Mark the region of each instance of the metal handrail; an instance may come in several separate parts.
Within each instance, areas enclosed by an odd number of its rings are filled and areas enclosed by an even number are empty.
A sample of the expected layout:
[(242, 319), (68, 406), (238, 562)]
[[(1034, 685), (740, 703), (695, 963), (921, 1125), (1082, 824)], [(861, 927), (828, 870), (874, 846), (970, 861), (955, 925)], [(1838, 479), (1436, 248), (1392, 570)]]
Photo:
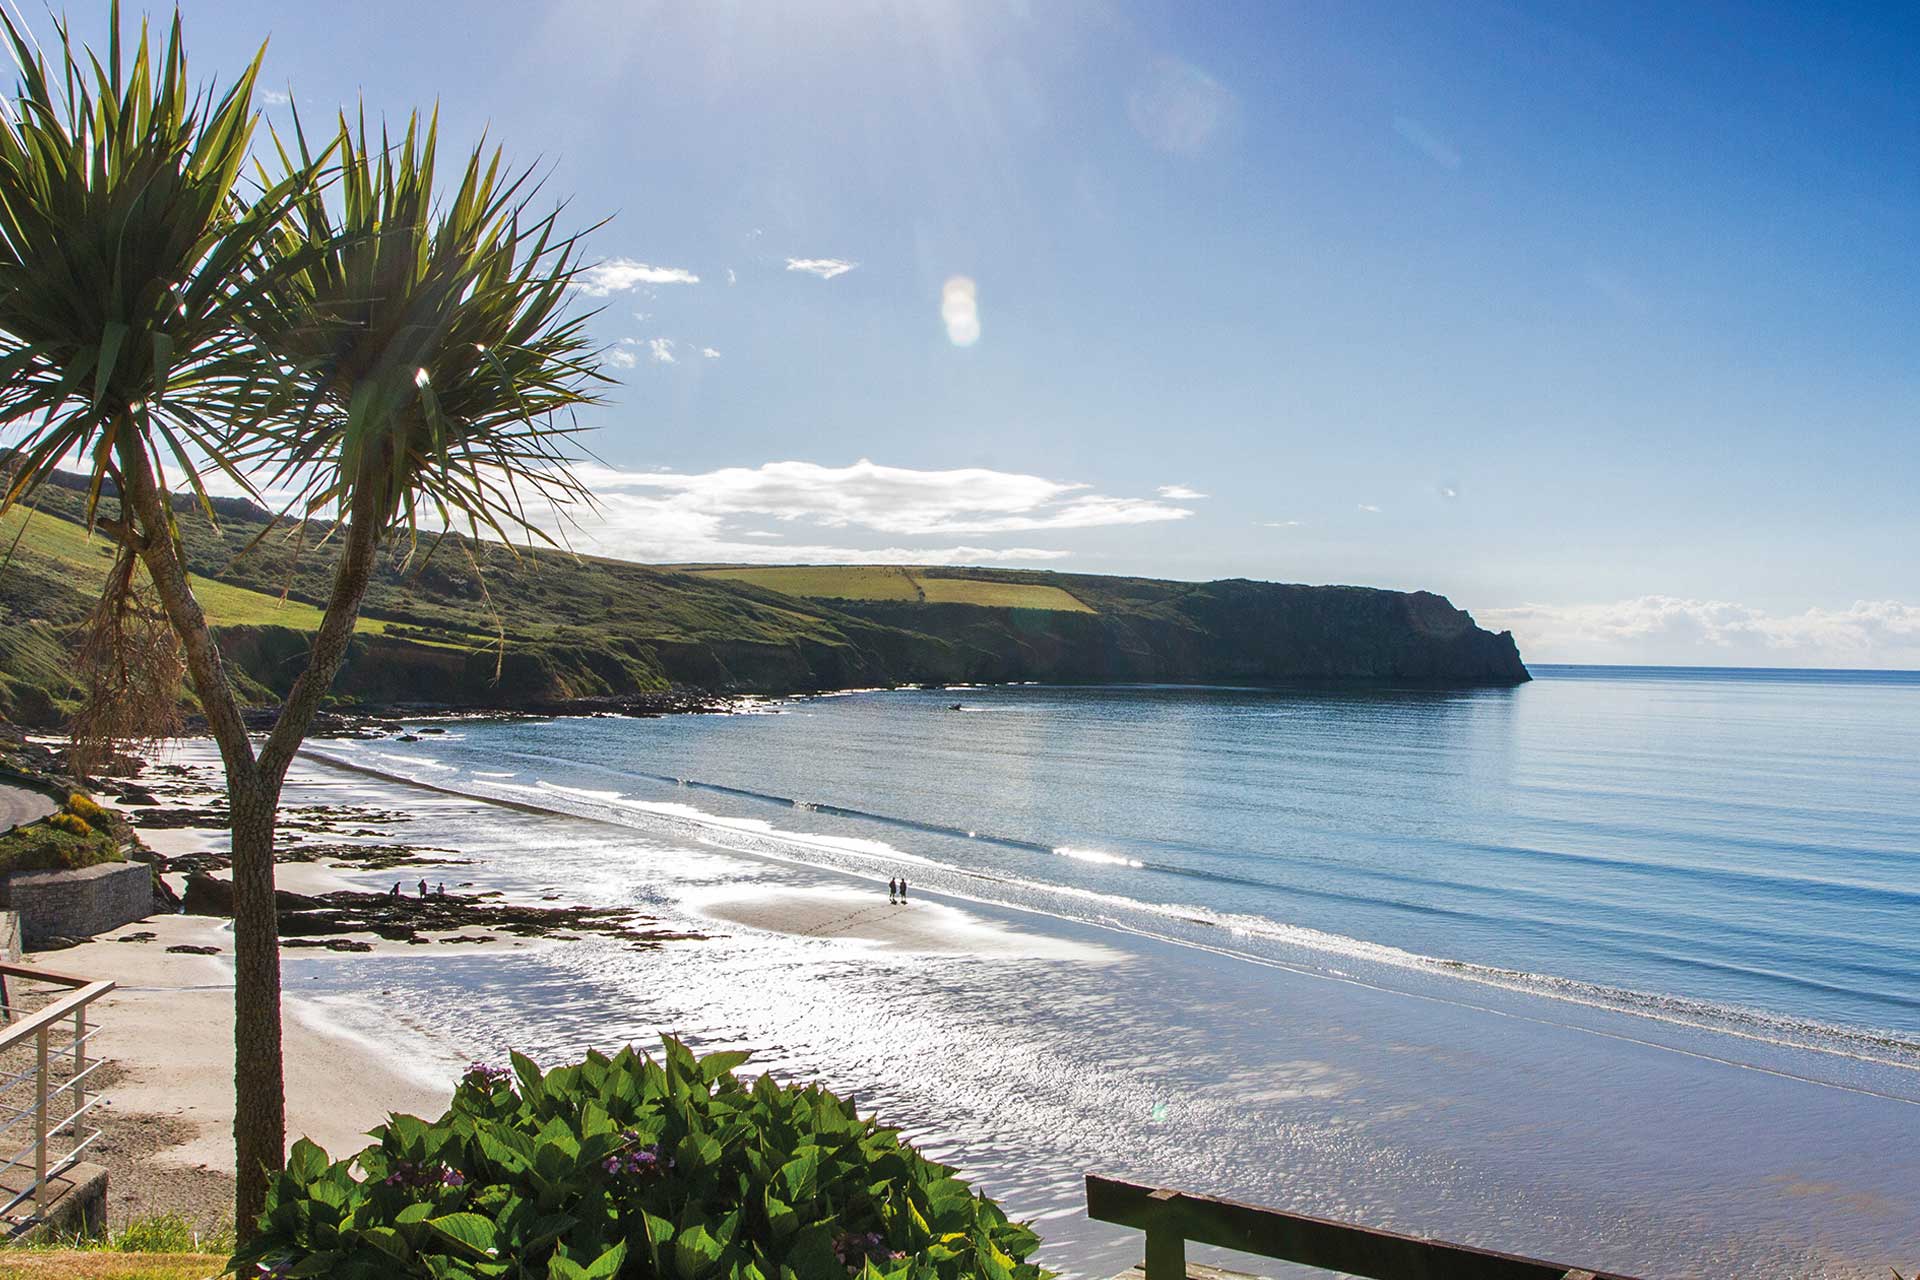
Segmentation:
[[(32, 1140), (13, 1157), (0, 1165), (2, 1171), (32, 1157), (34, 1181), (0, 1207), (1, 1216), (31, 1197), (36, 1218), (46, 1218), (49, 1181), (77, 1163), (80, 1155), (101, 1136), (97, 1126), (82, 1136), (82, 1121), (104, 1101), (98, 1096), (88, 1099), (86, 1083), (105, 1059), (88, 1062), (86, 1047), (99, 1028), (88, 1026), (88, 1008), (117, 985), (109, 980), (92, 980), (20, 965), (0, 963), (0, 990), (9, 977), (68, 989), (66, 993), (32, 1014), (12, 1020), (0, 1028), (0, 1054), (32, 1042), (35, 1049), (35, 1066), (8, 1079), (0, 1094), (8, 1093), (31, 1075), (35, 1085), (32, 1107), (0, 1107), (15, 1114), (0, 1129), (4, 1133), (30, 1115), (34, 1120)], [(66, 1080), (56, 1086), (50, 1082), (54, 1031), (71, 1019), (72, 1040), (57, 1046), (61, 1057), (71, 1056), (71, 1070)], [(59, 1092), (71, 1093), (71, 1110), (54, 1125), (49, 1108), (50, 1096)], [(70, 1129), (76, 1143), (57, 1157), (49, 1148), (49, 1136), (61, 1129)]]

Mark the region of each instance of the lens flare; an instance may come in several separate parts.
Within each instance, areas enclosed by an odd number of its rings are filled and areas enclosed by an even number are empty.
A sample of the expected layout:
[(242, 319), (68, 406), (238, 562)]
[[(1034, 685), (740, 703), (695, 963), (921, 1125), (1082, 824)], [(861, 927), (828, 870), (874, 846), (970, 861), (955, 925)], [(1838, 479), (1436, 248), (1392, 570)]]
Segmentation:
[(975, 282), (969, 277), (957, 275), (948, 279), (943, 286), (940, 312), (950, 340), (955, 346), (968, 347), (979, 341), (981, 330)]

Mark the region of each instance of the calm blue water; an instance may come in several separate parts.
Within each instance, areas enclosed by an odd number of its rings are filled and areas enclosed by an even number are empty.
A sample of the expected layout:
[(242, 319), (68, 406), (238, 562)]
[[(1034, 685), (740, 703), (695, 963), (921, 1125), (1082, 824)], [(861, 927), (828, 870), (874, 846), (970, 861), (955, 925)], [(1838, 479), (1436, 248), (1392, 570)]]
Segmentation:
[[(786, 1079), (823, 1079), (1040, 1225), (1047, 1263), (1070, 1277), (1111, 1276), (1139, 1259), (1139, 1235), (1085, 1220), (1082, 1177), (1090, 1170), (1645, 1276), (1881, 1277), (1914, 1269), (1920, 1121), (1920, 677), (1545, 668), (1523, 689), (1467, 692), (1038, 687), (865, 694), (781, 702), (738, 716), (440, 723), (414, 741), (319, 742), (292, 784), (291, 803), (362, 804), (411, 813), (410, 839), (460, 852), (456, 890), (629, 906), (700, 939), (640, 952), (610, 940), (360, 957), (289, 956), (287, 990), (426, 1071), (519, 1049), (547, 1062), (674, 1032), (701, 1046), (741, 1048)], [(728, 916), (728, 903), (825, 904), (836, 921), (890, 914), (884, 882), (904, 872), (927, 918), (965, 917), (973, 942), (889, 948)]]
[(1303, 946), (1712, 1021), (1755, 1024), (1794, 1037), (1856, 1028), (1903, 1041), (1920, 1040), (1920, 673), (1545, 667), (1524, 688), (1457, 692), (1147, 687), (1010, 687), (860, 694), (776, 703), (779, 714), (459, 724), (452, 734), (390, 749), (387, 760), (436, 769), (468, 788), (533, 789), (578, 804), (674, 804), (756, 829), (815, 838), (782, 847), (786, 856), (883, 878), (901, 871), (923, 887), (1236, 950)]

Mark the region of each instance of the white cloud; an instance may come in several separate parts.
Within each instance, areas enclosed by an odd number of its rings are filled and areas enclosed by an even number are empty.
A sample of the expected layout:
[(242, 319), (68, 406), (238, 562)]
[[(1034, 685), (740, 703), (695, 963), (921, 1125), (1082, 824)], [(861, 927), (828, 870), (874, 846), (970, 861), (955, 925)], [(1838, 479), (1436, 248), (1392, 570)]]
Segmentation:
[(1284, 521), (1274, 521), (1262, 522), (1262, 527), (1271, 528), (1290, 528), (1301, 527), (1302, 522), (1298, 520), (1286, 520)]
[(1166, 499), (1175, 500), (1198, 500), (1207, 498), (1209, 495), (1183, 484), (1162, 485), (1157, 491), (1159, 496)]
[(737, 277), (733, 268), (726, 268), (725, 272), (727, 284), (731, 286), (737, 284)]
[(1456, 500), (1459, 496), (1459, 489), (1453, 485), (1444, 484), (1438, 487), (1439, 496), (1447, 500)]
[(786, 262), (786, 270), (813, 274), (823, 279), (832, 279), (853, 270), (858, 264), (852, 261), (829, 258), (810, 258), (804, 259), (788, 258)]
[(667, 364), (678, 363), (673, 352), (675, 344), (671, 338), (655, 337), (647, 340), (649, 356), (653, 362)]
[(610, 364), (622, 368), (633, 368), (637, 363), (637, 358), (633, 351), (623, 348), (614, 348), (608, 352), (607, 358)]
[(718, 515), (759, 515), (783, 521), (805, 520), (829, 527), (860, 527), (894, 535), (980, 534), (1154, 523), (1187, 518), (1191, 511), (1149, 499), (1116, 497), (1086, 492), (1088, 486), (1028, 475), (975, 468), (938, 471), (888, 467), (865, 460), (838, 469), (806, 461), (770, 462), (755, 468), (729, 468), (697, 474), (670, 472), (625, 473), (590, 467), (595, 493), (634, 490), (677, 495), (685, 507)]
[(1460, 153), (1445, 140), (1422, 122), (1407, 116), (1395, 116), (1392, 127), (1400, 137), (1442, 167), (1451, 170), (1458, 170), (1463, 162)]
[(1651, 595), (1608, 603), (1572, 605), (1529, 605), (1481, 612), (1482, 625), (1514, 631), (1524, 657), (1536, 661), (1618, 662), (1720, 665), (1871, 667), (1920, 667), (1920, 606), (1893, 601), (1860, 601), (1845, 609), (1813, 607), (1797, 613), (1777, 613), (1733, 602)]
[[(978, 468), (937, 471), (887, 467), (864, 460), (846, 468), (793, 461), (704, 472), (622, 471), (589, 463), (575, 471), (595, 497), (600, 509), (573, 513), (580, 526), (569, 535), (582, 550), (657, 563), (689, 561), (932, 563), (1024, 563), (1064, 558), (1066, 550), (1026, 545), (994, 548), (948, 538), (1010, 533), (1124, 526), (1186, 518), (1191, 512), (1150, 499), (1116, 497), (1089, 492), (1086, 485)], [(792, 535), (795, 528), (845, 531), (829, 540)]]
[(721, 357), (721, 353), (716, 349), (710, 346), (706, 346), (701, 348), (701, 355), (705, 358), (711, 360), (716, 360)]
[(1382, 510), (1380, 506), (1366, 503), (1361, 503), (1357, 505), (1359, 511), (1369, 513), (1378, 513)]
[(262, 91), (261, 96), (263, 103), (268, 106), (284, 106), (290, 104), (291, 96), (289, 92), (269, 89)]
[(626, 258), (615, 258), (584, 269), (575, 278), (572, 287), (590, 297), (606, 297), (616, 292), (625, 292), (642, 285), (683, 284), (697, 284), (700, 276), (684, 268), (658, 267)]

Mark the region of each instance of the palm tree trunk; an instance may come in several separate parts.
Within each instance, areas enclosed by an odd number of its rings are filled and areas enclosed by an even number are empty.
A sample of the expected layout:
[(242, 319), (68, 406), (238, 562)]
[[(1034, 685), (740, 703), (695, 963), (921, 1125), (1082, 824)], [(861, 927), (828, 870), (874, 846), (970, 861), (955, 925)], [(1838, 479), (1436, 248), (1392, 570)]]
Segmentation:
[(123, 503), (129, 510), (139, 553), (172, 624), (182, 641), (195, 690), (225, 765), (231, 819), (235, 946), (235, 1050), (236, 1232), (243, 1241), (253, 1235), (264, 1202), (267, 1174), (284, 1165), (285, 1113), (273, 848), (280, 778), (263, 776), (210, 627), (193, 591), (174, 536), (173, 518), (146, 456), (130, 430), (121, 431), (119, 450)]
[(285, 1146), (285, 1103), (282, 1046), (281, 991), (273, 853), (279, 788), (260, 779), (249, 786), (228, 785), (231, 817), (235, 984), (235, 1067), (236, 1229), (242, 1241), (251, 1236), (264, 1207), (267, 1174), (283, 1166)]

